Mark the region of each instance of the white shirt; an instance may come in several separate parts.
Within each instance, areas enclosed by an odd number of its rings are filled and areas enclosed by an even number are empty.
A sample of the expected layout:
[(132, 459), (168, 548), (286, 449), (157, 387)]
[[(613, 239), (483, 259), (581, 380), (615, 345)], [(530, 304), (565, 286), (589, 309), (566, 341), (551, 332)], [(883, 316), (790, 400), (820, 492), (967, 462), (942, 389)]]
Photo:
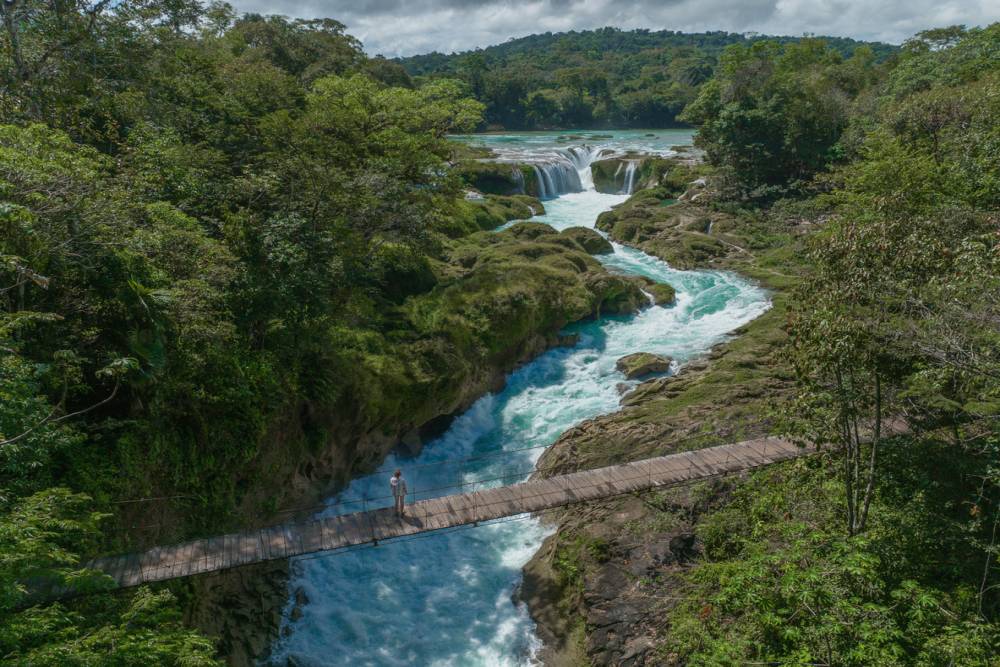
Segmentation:
[(406, 496), (407, 489), (405, 480), (402, 476), (398, 477), (393, 476), (390, 481), (390, 484), (392, 491), (394, 497)]

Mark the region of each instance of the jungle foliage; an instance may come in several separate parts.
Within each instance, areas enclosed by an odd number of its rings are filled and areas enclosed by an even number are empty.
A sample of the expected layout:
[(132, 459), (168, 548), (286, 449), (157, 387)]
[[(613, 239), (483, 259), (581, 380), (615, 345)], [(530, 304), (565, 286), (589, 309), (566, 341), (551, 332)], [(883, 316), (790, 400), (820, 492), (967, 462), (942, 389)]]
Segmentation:
[[(683, 108), (732, 197), (753, 205), (803, 197), (830, 215), (808, 255), (815, 268), (789, 312), (801, 392), (788, 430), (826, 444), (832, 466), (769, 482), (775, 493), (745, 498), (705, 528), (708, 561), (692, 575), (692, 595), (712, 603), (674, 612), (675, 654), (695, 665), (746, 659), (847, 664), (985, 664), (997, 651), (997, 438), (1000, 276), (997, 247), (1000, 159), (1000, 28), (936, 30), (916, 36), (893, 58), (888, 47), (832, 42), (603, 30), (564, 36), (542, 35), (471, 54), (394, 62), (366, 56), (338, 22), (237, 14), (227, 4), (176, 0), (6, 0), (0, 8), (0, 662), (19, 665), (215, 665), (214, 646), (181, 624), (178, 606), (169, 591), (106, 594), (107, 581), (80, 568), (96, 552), (227, 527), (277, 501), (254, 485), (330, 443), (340, 429), (386, 438), (461, 404), (465, 388), (538, 345), (537, 336), (596, 310), (627, 311), (642, 299), (636, 285), (606, 273), (574, 238), (531, 223), (498, 235), (481, 233), (540, 205), (524, 198), (463, 199), (446, 133), (492, 122), (512, 127), (671, 124)], [(147, 506), (118, 503), (148, 497), (182, 498), (147, 523)], [(41, 604), (39, 591), (70, 586), (88, 595), (58, 604)], [(913, 435), (891, 437), (880, 424), (905, 416)], [(351, 467), (373, 463), (354, 451)]]
[[(751, 661), (786, 664), (893, 665), (992, 665), (1000, 648), (1000, 570), (997, 566), (997, 527), (1000, 523), (1000, 355), (1000, 214), (995, 187), (1000, 149), (1000, 24), (979, 29), (949, 28), (921, 33), (905, 44), (896, 63), (873, 71), (820, 49), (801, 67), (787, 64), (798, 50), (764, 45), (729, 50), (718, 78), (687, 113), (705, 124), (701, 141), (737, 197), (760, 204), (776, 194), (803, 198), (828, 221), (809, 240), (809, 272), (789, 309), (790, 360), (798, 373), (798, 398), (777, 410), (789, 433), (825, 447), (823, 458), (756, 477), (730, 505), (701, 526), (706, 559), (691, 571), (687, 601), (671, 612), (665, 652), (684, 663), (720, 665)], [(790, 84), (819, 100), (842, 99), (816, 122), (808, 120), (823, 104), (804, 110), (782, 92)], [(785, 165), (779, 172), (760, 169), (763, 158)], [(732, 92), (759, 76), (748, 95)], [(814, 141), (792, 140), (806, 136), (798, 127), (816, 132)]]
[[(224, 3), (12, 0), (1, 4), (0, 59), (0, 662), (21, 665), (215, 665), (213, 644), (182, 625), (176, 602), (168, 591), (102, 594), (107, 582), (80, 569), (83, 561), (97, 553), (234, 525), (269, 502), (266, 494), (248, 506), (255, 482), (330, 436), (320, 417), (364, 385), (375, 395), (399, 373), (416, 385), (413, 368), (380, 372), (380, 362), (398, 355), (418, 366), (429, 358), (399, 351), (421, 337), (447, 338), (451, 333), (400, 315), (400, 304), (410, 295), (433, 290), (449, 239), (504, 223), (523, 202), (461, 202), (458, 180), (446, 168), (452, 152), (444, 133), (478, 125), (482, 110), (455, 82), (440, 80), (415, 90), (391, 63), (369, 60), (337, 21), (239, 15)], [(68, 588), (89, 595), (59, 604), (38, 604), (47, 591)], [(289, 444), (272, 444), (278, 424), (289, 424)], [(384, 395), (381, 417), (407, 403)], [(443, 302), (426, 297), (421, 317), (428, 319)], [(158, 497), (180, 498), (165, 504), (118, 501)]]
[[(622, 127), (655, 128), (682, 125), (681, 110), (697, 97), (699, 89), (710, 80), (726, 48), (735, 45), (750, 48), (761, 41), (783, 46), (796, 43), (798, 38), (780, 37), (773, 38), (724, 32), (682, 33), (673, 31), (625, 30), (609, 27), (596, 30), (537, 34), (474, 51), (452, 54), (431, 53), (398, 60), (417, 82), (442, 77), (464, 80), (475, 98), (485, 105), (485, 122), (490, 128), (523, 129)], [(864, 43), (845, 38), (823, 38), (842, 58), (849, 58)], [(896, 47), (875, 42), (866, 46), (868, 54), (880, 61), (892, 56)]]

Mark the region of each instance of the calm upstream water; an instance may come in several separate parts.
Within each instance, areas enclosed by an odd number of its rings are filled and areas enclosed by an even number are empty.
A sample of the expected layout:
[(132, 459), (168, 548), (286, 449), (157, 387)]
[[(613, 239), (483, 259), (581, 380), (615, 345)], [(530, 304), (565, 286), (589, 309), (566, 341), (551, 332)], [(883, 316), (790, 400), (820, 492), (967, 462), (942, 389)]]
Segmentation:
[[(293, 563), (282, 639), (275, 645), (269, 665), (475, 666), (532, 665), (540, 645), (526, 609), (512, 600), (522, 569), (549, 531), (535, 517), (526, 517), (442, 533), (431, 533), (345, 553), (301, 558)], [(705, 352), (729, 332), (762, 314), (770, 305), (765, 292), (734, 275), (715, 271), (678, 271), (642, 252), (616, 245), (614, 254), (599, 258), (613, 271), (643, 275), (675, 286), (677, 305), (649, 308), (638, 314), (573, 325), (567, 330), (581, 334), (576, 347), (553, 349), (510, 375), (505, 390), (481, 398), (416, 458), (389, 458), (381, 472), (355, 480), (345, 491), (330, 500), (326, 515), (392, 504), (387, 500), (366, 501), (387, 495), (389, 471), (399, 465), (419, 499), (450, 492), (433, 488), (464, 482), (469, 490), (526, 479), (543, 449), (569, 428), (585, 419), (617, 410), (620, 396), (616, 386), (626, 380), (615, 368), (617, 358), (639, 350), (667, 355), (682, 363)], [(469, 138), (511, 155), (530, 153), (543, 159), (561, 160), (574, 145), (579, 149), (573, 155), (598, 154), (601, 146), (620, 152), (632, 149), (666, 153), (672, 145), (690, 144), (690, 131), (628, 132), (583, 133), (586, 139), (563, 139), (572, 133), (541, 133), (490, 135)], [(599, 213), (627, 199), (626, 195), (606, 195), (587, 188), (545, 201), (547, 214), (535, 219), (558, 228), (593, 225)], [(290, 620), (296, 590), (302, 589), (309, 599), (297, 621)], [(581, 165), (580, 183), (590, 186), (589, 166)], [(458, 465), (441, 463), (471, 457), (476, 460)], [(614, 135), (590, 139), (592, 134)]]

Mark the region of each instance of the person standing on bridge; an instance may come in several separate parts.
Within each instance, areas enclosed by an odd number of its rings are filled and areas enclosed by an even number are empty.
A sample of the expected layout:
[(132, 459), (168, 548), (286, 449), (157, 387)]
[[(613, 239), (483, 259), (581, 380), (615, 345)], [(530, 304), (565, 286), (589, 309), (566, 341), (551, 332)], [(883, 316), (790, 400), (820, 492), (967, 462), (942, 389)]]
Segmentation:
[(395, 511), (398, 516), (405, 516), (405, 498), (407, 491), (407, 487), (405, 479), (403, 478), (401, 470), (397, 469), (391, 479), (390, 482), (395, 505)]

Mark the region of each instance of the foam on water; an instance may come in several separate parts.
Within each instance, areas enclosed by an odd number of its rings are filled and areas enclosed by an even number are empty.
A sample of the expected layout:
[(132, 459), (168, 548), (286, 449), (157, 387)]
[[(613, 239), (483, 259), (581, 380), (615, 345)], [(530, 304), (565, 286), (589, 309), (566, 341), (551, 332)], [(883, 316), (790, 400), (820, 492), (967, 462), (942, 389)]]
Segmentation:
[(671, 155), (676, 146), (691, 146), (694, 131), (689, 129), (670, 129), (640, 130), (548, 131), (454, 135), (455, 139), (489, 147), (506, 154), (535, 155), (575, 146), (606, 147), (610, 153), (619, 155), (629, 152), (662, 155)]
[[(512, 600), (522, 569), (549, 531), (531, 516), (518, 519), (444, 533), (431, 533), (345, 553), (294, 560), (289, 593), (302, 588), (310, 600), (298, 621), (290, 621), (291, 602), (286, 610), (282, 638), (274, 647), (270, 664), (323, 665), (375, 665), (494, 666), (534, 664), (540, 644), (526, 609)], [(613, 271), (643, 275), (675, 286), (678, 302), (672, 307), (651, 307), (634, 316), (606, 318), (569, 327), (581, 337), (573, 348), (552, 349), (510, 375), (504, 391), (481, 398), (415, 459), (390, 458), (381, 470), (401, 466), (417, 499), (454, 492), (437, 488), (464, 482), (468, 491), (528, 477), (543, 449), (517, 450), (551, 444), (562, 432), (585, 419), (617, 410), (623, 375), (614, 368), (617, 358), (639, 350), (668, 355), (680, 364), (708, 350), (733, 330), (763, 313), (770, 306), (765, 292), (730, 273), (707, 271), (678, 271), (642, 252), (615, 244), (615, 253), (600, 258)], [(534, 218), (560, 229), (572, 226), (592, 226), (598, 214), (627, 198), (588, 191), (562, 196), (546, 203), (547, 215)], [(354, 480), (344, 492), (331, 500), (326, 515), (388, 504), (363, 500), (387, 495), (389, 473), (379, 473)], [(463, 464), (424, 465), (508, 451)]]

